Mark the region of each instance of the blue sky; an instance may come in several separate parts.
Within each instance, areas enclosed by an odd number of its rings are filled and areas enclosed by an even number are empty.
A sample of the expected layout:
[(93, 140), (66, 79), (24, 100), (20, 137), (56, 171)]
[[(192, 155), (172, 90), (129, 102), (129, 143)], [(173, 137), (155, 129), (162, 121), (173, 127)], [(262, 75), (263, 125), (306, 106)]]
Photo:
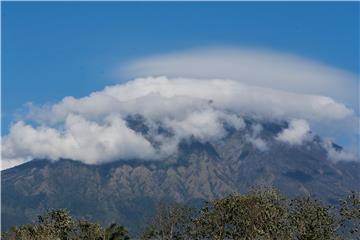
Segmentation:
[(335, 3), (317, 3), (313, 2), (291, 3), (282, 2), (272, 3), (247, 3), (243, 2), (221, 3), (168, 3), (76, 2), (46, 3), (2, 2), (2, 135), (7, 133), (10, 122), (14, 120), (14, 115), (27, 102), (31, 101), (39, 104), (57, 101), (68, 95), (78, 97), (103, 88), (104, 86), (129, 79), (120, 79), (113, 74), (116, 67), (133, 59), (149, 55), (209, 46), (251, 46), (292, 53), (324, 63), (357, 74), (359, 73), (359, 22), (359, 2)]

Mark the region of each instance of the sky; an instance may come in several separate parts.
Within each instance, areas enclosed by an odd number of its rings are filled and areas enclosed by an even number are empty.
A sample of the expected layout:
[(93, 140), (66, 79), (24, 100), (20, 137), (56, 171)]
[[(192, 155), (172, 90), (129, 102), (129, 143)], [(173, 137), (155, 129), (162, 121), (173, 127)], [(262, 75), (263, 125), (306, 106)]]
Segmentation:
[[(336, 81), (345, 81), (359, 77), (359, 2), (278, 2), (274, 3), (254, 2), (234, 2), (222, 3), (211, 2), (135, 3), (123, 2), (38, 2), (34, 3), (18, 2), (2, 2), (2, 136), (7, 135), (12, 124), (21, 119), (28, 103), (52, 105), (62, 101), (67, 96), (79, 98), (110, 85), (124, 83), (143, 74), (157, 74), (158, 66), (150, 65), (149, 69), (144, 69), (144, 62), (158, 60), (161, 64), (170, 62), (183, 56), (185, 60), (201, 59), (208, 56), (215, 57), (218, 50), (225, 59), (235, 59), (242, 62), (240, 55), (245, 51), (250, 51), (251, 58), (256, 63), (273, 57), (281, 62), (300, 63), (307, 69), (308, 63), (316, 62), (316, 67), (310, 66), (320, 76), (340, 76)], [(335, 99), (339, 98), (346, 106), (350, 106), (358, 114), (356, 99), (358, 94), (351, 94), (352, 100), (345, 99), (347, 93), (336, 94), (336, 84), (331, 85), (327, 94), (323, 94), (318, 86), (315, 92), (300, 92), (314, 94), (327, 95)], [(296, 84), (281, 90), (289, 90), (296, 92)], [(267, 87), (260, 76), (259, 87)], [(202, 71), (196, 73), (198, 78), (204, 78)], [(350, 89), (354, 90), (358, 86), (345, 84)], [(194, 64), (201, 70), (207, 67)], [(176, 66), (176, 73), (184, 68)], [(313, 84), (309, 80), (306, 90)], [(190, 78), (195, 76), (176, 76)], [(338, 139), (345, 143), (347, 139)], [(285, 82), (277, 82), (278, 86)], [(293, 68), (297, 71), (302, 68)], [(288, 67), (292, 69), (291, 63)]]

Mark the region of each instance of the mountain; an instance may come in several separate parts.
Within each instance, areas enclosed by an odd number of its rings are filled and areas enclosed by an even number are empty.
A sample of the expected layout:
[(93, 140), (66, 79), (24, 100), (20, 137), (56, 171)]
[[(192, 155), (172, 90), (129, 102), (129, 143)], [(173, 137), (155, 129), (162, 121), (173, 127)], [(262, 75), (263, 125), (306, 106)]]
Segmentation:
[[(198, 205), (204, 200), (211, 199), (235, 192), (245, 192), (257, 185), (275, 186), (283, 193), (290, 196), (302, 194), (311, 194), (328, 202), (333, 203), (351, 190), (359, 190), (360, 174), (360, 162), (330, 161), (327, 157), (327, 152), (320, 137), (315, 137), (301, 145), (292, 145), (274, 140), (275, 136), (289, 125), (285, 122), (259, 122), (259, 120), (248, 119), (243, 130), (228, 129), (228, 134), (223, 139), (206, 142), (193, 138), (181, 141), (176, 153), (162, 160), (122, 160), (100, 165), (87, 165), (78, 161), (62, 159), (58, 161), (36, 160), (2, 171), (1, 179), (2, 191), (2, 230), (7, 229), (11, 226), (31, 221), (40, 213), (52, 208), (67, 208), (76, 216), (99, 221), (103, 224), (108, 224), (114, 221), (125, 225), (133, 232), (138, 232), (153, 212), (154, 207), (158, 201), (166, 199), (182, 202), (192, 205)], [(132, 129), (145, 135), (148, 129), (141, 116), (128, 118), (128, 124)], [(267, 143), (267, 150), (261, 150), (248, 139), (254, 135), (254, 126), (262, 125), (262, 130), (256, 137)], [(332, 145), (337, 151), (341, 151), (341, 147)], [(167, 134), (166, 129), (159, 129)]]

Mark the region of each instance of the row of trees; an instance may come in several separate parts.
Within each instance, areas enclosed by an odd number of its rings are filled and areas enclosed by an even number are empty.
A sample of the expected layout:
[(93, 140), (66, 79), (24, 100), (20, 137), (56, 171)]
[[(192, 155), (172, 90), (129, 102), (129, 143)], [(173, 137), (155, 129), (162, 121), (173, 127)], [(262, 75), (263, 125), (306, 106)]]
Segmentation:
[(49, 211), (45, 216), (39, 216), (37, 223), (22, 225), (18, 227), (13, 227), (3, 235), (1, 239), (8, 240), (129, 240), (130, 238), (126, 229), (122, 226), (116, 224), (112, 224), (108, 227), (104, 229), (97, 223), (85, 220), (74, 220), (66, 209), (62, 209)]
[[(275, 239), (290, 240), (360, 239), (360, 200), (359, 193), (352, 192), (348, 197), (340, 201), (339, 206), (327, 206), (316, 200), (309, 197), (303, 197), (292, 199), (288, 199), (271, 189), (255, 190), (245, 195), (231, 195), (227, 197), (211, 201), (199, 210), (189, 208), (183, 205), (175, 203), (160, 203), (152, 220), (142, 235), (141, 239), (167, 240), (184, 239), (206, 239), (271, 240)], [(82, 239), (91, 240), (120, 240), (130, 239), (128, 232), (124, 227), (114, 224), (104, 229), (98, 224), (83, 220), (74, 220), (66, 210), (56, 210), (49, 212), (45, 217), (40, 217), (37, 223), (24, 225), (13, 228), (3, 236), (3, 239), (10, 240), (14, 239), (23, 240), (43, 239), (74, 240)]]
[(190, 209), (180, 204), (161, 204), (158, 208), (152, 222), (143, 234), (142, 239), (160, 239), (164, 240), (183, 239), (208, 239), (219, 240), (225, 239), (248, 240), (273, 240), (277, 239), (286, 240), (321, 240), (360, 239), (360, 200), (359, 193), (353, 192), (346, 198), (340, 201), (338, 206), (328, 206), (315, 199), (308, 197), (301, 197), (293, 199), (287, 199), (274, 190), (264, 189), (266, 190), (257, 190), (245, 195), (233, 195), (208, 202), (199, 212)]

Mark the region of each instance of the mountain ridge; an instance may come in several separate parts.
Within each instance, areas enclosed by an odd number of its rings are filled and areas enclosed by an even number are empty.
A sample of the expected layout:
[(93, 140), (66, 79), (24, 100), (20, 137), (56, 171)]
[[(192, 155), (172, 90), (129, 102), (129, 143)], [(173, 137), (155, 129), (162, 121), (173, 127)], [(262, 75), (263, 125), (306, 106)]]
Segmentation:
[(246, 139), (251, 133), (251, 126), (257, 122), (247, 120), (245, 129), (238, 131), (231, 128), (225, 138), (213, 141), (200, 141), (194, 138), (181, 141), (175, 154), (163, 160), (122, 160), (96, 165), (89, 165), (78, 161), (61, 159), (57, 161), (36, 160), (2, 171), (2, 228), (6, 229), (13, 225), (30, 221), (49, 208), (68, 208), (75, 216), (84, 217), (98, 221), (102, 224), (108, 224), (114, 221), (125, 225), (133, 232), (138, 232), (139, 228), (150, 217), (155, 206), (158, 202), (165, 199), (195, 205), (204, 201), (236, 192), (244, 193), (255, 186), (275, 186), (285, 195), (293, 196), (304, 194), (312, 194), (331, 204), (351, 190), (359, 190), (360, 174), (360, 164), (356, 162), (334, 162), (329, 160), (319, 137), (298, 146), (294, 146), (274, 140), (275, 136), (288, 125), (284, 123), (262, 123), (262, 130), (258, 137), (267, 142), (269, 148), (263, 152)]

